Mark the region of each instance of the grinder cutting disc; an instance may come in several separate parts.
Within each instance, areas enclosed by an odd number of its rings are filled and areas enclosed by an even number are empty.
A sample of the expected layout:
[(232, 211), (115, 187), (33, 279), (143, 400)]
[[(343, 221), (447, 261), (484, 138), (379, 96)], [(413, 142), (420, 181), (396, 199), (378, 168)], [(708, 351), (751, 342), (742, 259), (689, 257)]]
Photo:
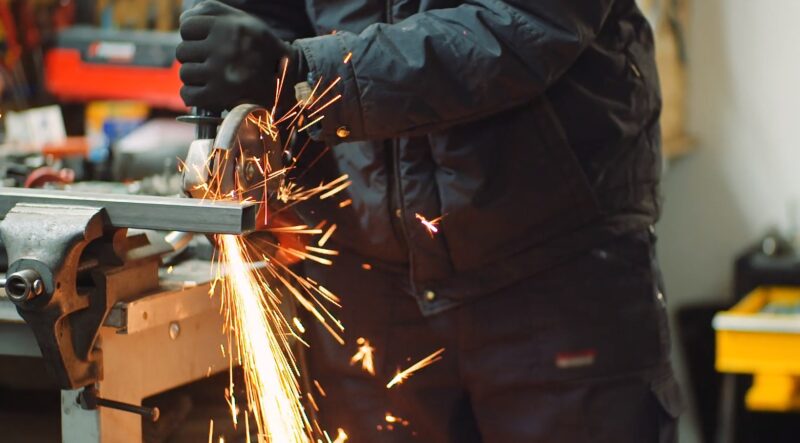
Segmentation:
[[(268, 111), (256, 105), (244, 104), (236, 107), (229, 112), (220, 125), (215, 140), (199, 140), (192, 144), (186, 162), (184, 173), (184, 188), (192, 197), (201, 198), (211, 196), (228, 200), (249, 201), (266, 203), (275, 196), (278, 179), (267, 181), (268, 177), (282, 168), (281, 158), (282, 148), (279, 137), (274, 132), (270, 135)], [(266, 205), (262, 203), (257, 222), (260, 228), (267, 222)]]

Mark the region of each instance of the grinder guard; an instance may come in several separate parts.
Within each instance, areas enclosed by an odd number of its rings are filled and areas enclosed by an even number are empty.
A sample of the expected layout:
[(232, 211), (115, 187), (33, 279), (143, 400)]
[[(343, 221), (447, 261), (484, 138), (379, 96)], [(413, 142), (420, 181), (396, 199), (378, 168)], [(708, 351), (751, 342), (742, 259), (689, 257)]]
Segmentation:
[[(224, 118), (219, 126), (214, 139), (202, 138), (194, 141), (190, 147), (183, 171), (183, 185), (185, 193), (194, 198), (209, 198), (242, 201), (265, 202), (274, 199), (275, 191), (265, 186), (267, 180), (282, 167), (281, 156), (283, 151), (279, 137), (266, 134), (258, 125), (268, 125), (271, 120), (267, 109), (251, 104), (242, 104), (231, 110)], [(267, 223), (267, 205), (261, 203), (258, 221), (261, 228)]]

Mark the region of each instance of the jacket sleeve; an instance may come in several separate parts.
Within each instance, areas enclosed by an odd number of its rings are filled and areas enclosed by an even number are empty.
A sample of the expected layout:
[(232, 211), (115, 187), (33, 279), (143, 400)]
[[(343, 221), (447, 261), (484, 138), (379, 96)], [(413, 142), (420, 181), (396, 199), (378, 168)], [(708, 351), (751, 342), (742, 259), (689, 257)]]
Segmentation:
[(468, 0), (458, 7), (420, 12), (396, 24), (374, 24), (359, 34), (344, 32), (295, 41), (304, 51), (313, 80), (320, 77), (326, 83), (342, 77), (336, 87), (343, 97), (328, 109), (314, 136), (330, 141), (377, 139), (433, 132), (499, 112), (532, 100), (562, 75), (597, 34), (603, 25), (614, 0)]
[(270, 26), (277, 36), (284, 40), (289, 41), (315, 35), (305, 9), (305, 2), (300, 0), (221, 0), (225, 3), (258, 17)]

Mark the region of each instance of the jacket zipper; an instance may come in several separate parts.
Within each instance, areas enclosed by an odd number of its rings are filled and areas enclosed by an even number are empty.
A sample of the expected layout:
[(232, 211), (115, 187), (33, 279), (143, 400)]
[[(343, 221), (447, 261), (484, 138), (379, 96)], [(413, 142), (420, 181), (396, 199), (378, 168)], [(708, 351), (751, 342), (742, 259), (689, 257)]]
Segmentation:
[(406, 224), (405, 204), (405, 200), (403, 195), (402, 186), (400, 162), (400, 153), (397, 139), (392, 139), (393, 164), (395, 184), (395, 188), (397, 195), (397, 214), (391, 214), (399, 218), (400, 229), (404, 238), (404, 242), (407, 250), (409, 263), (410, 281), (412, 288), (415, 288), (414, 281), (414, 257), (410, 245), (410, 241)]
[[(398, 140), (393, 137), (391, 144), (393, 159), (393, 163), (395, 191), (397, 194), (397, 214), (390, 214), (390, 216), (396, 216), (399, 220), (400, 228), (408, 255), (409, 265), (409, 280), (412, 290), (416, 290), (414, 279), (414, 258), (410, 246), (410, 242), (405, 217), (405, 201), (403, 196), (400, 163), (400, 154)], [(393, 0), (386, 0), (386, 23), (393, 24), (392, 12), (393, 6)]]
[[(396, 215), (399, 220), (400, 226), (408, 253), (410, 276), (410, 282), (413, 289), (415, 287), (413, 275), (414, 273), (414, 264), (413, 255), (410, 246), (408, 231), (405, 218), (405, 201), (403, 196), (400, 163), (400, 154), (398, 140), (394, 137), (391, 141), (392, 147), (394, 176), (395, 182), (395, 190), (397, 194), (397, 211), (400, 211)], [(393, 0), (386, 0), (386, 21), (389, 25), (393, 23), (392, 13), (393, 5)]]

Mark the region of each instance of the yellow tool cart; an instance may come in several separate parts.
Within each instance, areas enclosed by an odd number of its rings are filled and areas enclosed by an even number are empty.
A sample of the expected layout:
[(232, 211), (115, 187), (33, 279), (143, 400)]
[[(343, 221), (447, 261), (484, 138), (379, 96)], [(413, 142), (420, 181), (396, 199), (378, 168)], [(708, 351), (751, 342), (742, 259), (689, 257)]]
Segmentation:
[(716, 369), (722, 373), (753, 374), (753, 384), (746, 395), (745, 405), (749, 410), (779, 412), (800, 411), (800, 287), (760, 287), (749, 294), (730, 310), (720, 312), (714, 317), (713, 326), (716, 331)]

